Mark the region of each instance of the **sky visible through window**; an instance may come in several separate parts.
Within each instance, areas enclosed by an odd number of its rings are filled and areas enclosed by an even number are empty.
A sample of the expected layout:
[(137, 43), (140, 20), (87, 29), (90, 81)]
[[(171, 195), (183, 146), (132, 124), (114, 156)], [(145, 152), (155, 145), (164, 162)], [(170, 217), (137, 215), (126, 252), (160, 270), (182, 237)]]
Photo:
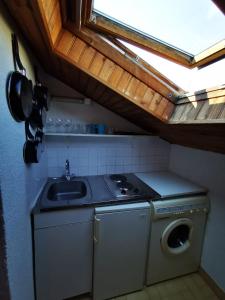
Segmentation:
[(151, 35), (185, 51), (195, 55), (225, 38), (225, 17), (222, 13), (211, 0), (94, 0), (94, 8), (116, 19), (141, 31)]
[(225, 59), (223, 59), (206, 67), (199, 70), (197, 68), (191, 69), (184, 67), (172, 62), (162, 58), (149, 52), (129, 44), (121, 41), (125, 46), (131, 50), (172, 81), (182, 88), (188, 92), (192, 92), (225, 84)]
[[(213, 3), (211, 0), (138, 0), (94, 0), (94, 8), (125, 23), (174, 45), (191, 53), (195, 54), (214, 44), (225, 37), (225, 17)], [(129, 48), (139, 56), (175, 83), (186, 91), (191, 92), (220, 85), (225, 83), (225, 58), (219, 61), (199, 70), (196, 68), (191, 70), (181, 66), (127, 43), (122, 42)], [(171, 24), (175, 21), (176, 25)], [(201, 22), (205, 21), (204, 26)], [(210, 28), (209, 24), (213, 25)], [(183, 11), (181, 8), (182, 3)]]

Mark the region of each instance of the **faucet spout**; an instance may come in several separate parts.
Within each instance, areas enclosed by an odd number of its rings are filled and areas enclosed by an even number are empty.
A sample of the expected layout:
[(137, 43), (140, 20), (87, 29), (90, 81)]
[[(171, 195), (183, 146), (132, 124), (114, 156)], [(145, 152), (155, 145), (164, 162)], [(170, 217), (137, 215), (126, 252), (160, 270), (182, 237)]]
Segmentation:
[(68, 159), (67, 158), (65, 165), (65, 176), (66, 180), (70, 181), (71, 177), (70, 170), (70, 164)]

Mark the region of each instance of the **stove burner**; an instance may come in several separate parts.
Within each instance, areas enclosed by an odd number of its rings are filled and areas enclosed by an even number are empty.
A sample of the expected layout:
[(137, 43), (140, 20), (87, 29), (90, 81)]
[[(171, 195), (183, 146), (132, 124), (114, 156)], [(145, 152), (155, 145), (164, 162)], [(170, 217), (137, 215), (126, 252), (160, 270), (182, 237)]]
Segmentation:
[(132, 190), (133, 189), (133, 185), (131, 183), (127, 182), (119, 182), (118, 184), (117, 182), (117, 187), (121, 188), (119, 189), (122, 190), (126, 190), (124, 191)]
[(104, 175), (104, 179), (107, 185), (109, 190), (114, 197), (119, 200), (140, 199), (151, 199), (157, 196), (159, 196), (156, 192), (149, 187), (144, 184), (140, 179), (133, 174), (131, 173), (127, 173), (123, 174), (114, 174)]
[(110, 179), (115, 182), (120, 183), (128, 181), (127, 180), (127, 179), (124, 175), (114, 174), (112, 175), (110, 175)]

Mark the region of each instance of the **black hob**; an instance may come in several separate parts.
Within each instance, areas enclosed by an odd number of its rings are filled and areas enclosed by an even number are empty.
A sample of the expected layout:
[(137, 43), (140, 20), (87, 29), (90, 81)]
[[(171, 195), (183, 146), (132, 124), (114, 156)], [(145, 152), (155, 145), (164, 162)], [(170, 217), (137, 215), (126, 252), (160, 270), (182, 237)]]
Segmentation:
[(125, 175), (117, 174), (111, 174), (113, 175), (109, 175), (109, 178), (114, 182), (120, 183), (122, 182), (126, 182), (127, 180), (126, 176)]
[(104, 179), (109, 189), (113, 196), (117, 199), (136, 199), (134, 198), (152, 199), (160, 196), (152, 189), (139, 179), (138, 177), (131, 173), (127, 173), (129, 174), (118, 174), (104, 175)]

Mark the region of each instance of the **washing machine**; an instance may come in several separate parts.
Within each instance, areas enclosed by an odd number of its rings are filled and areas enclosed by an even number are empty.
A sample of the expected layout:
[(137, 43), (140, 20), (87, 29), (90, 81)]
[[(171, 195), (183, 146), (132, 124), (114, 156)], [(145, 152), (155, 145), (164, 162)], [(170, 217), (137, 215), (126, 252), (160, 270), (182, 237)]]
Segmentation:
[(174, 199), (162, 200), (152, 202), (152, 220), (150, 237), (147, 269), (146, 284), (148, 285), (175, 277), (193, 272), (198, 270), (200, 264), (203, 241), (206, 222), (209, 209), (209, 199), (204, 195), (198, 196), (186, 197)]

